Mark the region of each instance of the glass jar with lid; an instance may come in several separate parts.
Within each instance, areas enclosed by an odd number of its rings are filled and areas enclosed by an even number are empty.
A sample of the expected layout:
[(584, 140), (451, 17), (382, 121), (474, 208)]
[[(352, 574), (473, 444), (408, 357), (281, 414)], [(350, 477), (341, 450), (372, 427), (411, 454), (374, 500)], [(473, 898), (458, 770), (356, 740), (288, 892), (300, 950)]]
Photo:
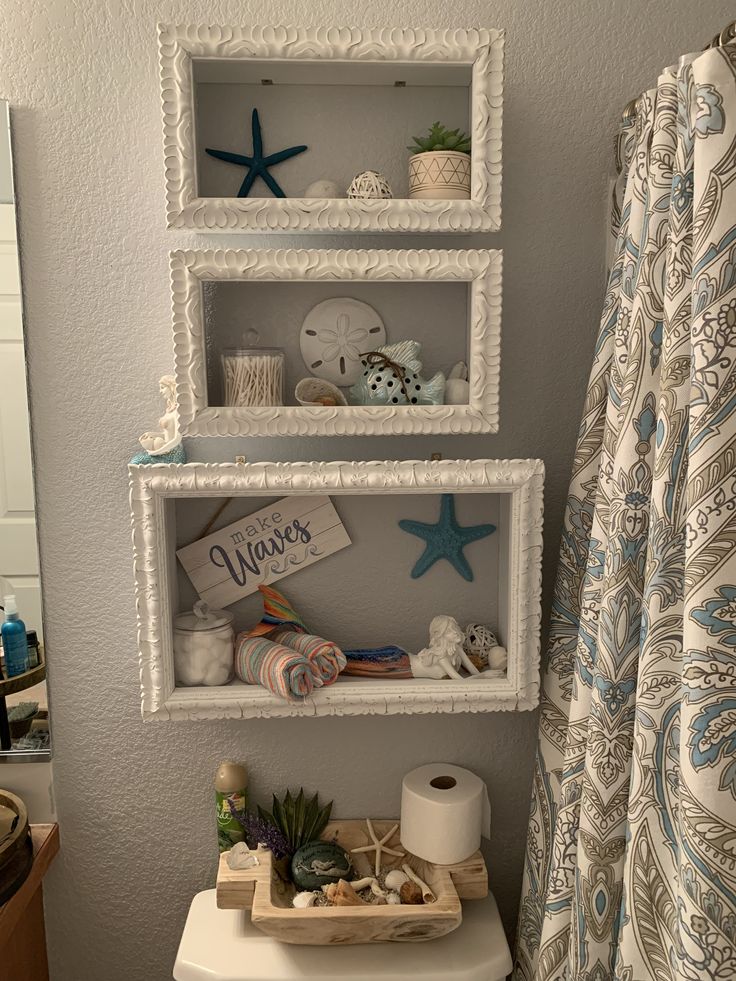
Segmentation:
[(224, 396), (224, 405), (235, 407), (271, 406), (284, 405), (285, 358), (283, 349), (259, 347), (259, 336), (257, 331), (250, 329), (246, 335), (246, 345), (240, 348), (223, 350), (221, 356)]
[(210, 610), (205, 602), (197, 601), (191, 611), (179, 614), (174, 619), (174, 638), (173, 642), (175, 675), (177, 684), (188, 686), (216, 686), (228, 684), (233, 678), (234, 631), (232, 614), (222, 610)]

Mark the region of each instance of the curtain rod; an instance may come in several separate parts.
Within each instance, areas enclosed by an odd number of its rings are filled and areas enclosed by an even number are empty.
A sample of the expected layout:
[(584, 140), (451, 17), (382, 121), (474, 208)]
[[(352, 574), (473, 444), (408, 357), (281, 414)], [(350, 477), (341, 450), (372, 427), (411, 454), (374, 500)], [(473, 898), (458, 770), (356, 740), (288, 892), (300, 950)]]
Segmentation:
[[(732, 42), (736, 39), (736, 21), (733, 21), (720, 32), (714, 36), (712, 40), (707, 44), (703, 50), (724, 46)], [(636, 108), (640, 95), (626, 103), (622, 115), (622, 119), (626, 120), (636, 115)]]

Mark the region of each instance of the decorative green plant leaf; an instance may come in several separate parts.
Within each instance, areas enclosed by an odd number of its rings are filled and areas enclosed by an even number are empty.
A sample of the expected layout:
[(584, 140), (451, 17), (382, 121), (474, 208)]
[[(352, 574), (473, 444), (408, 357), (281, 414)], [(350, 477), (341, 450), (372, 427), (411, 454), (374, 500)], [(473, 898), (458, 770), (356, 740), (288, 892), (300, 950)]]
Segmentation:
[(305, 841), (309, 841), (319, 839), (325, 828), (329, 820), (332, 808), (332, 802), (329, 802), (324, 808), (316, 810), (316, 813), (312, 822), (305, 830)]
[(271, 814), (259, 806), (258, 811), (260, 818), (273, 824), (284, 836), (292, 853), (304, 844), (319, 838), (325, 828), (331, 814), (332, 802), (320, 809), (317, 793), (308, 800), (301, 787), (299, 793), (295, 798), (288, 789), (281, 802), (274, 794)]
[(459, 129), (447, 130), (438, 120), (430, 128), (427, 135), (422, 137), (412, 137), (415, 145), (407, 147), (412, 153), (421, 153), (442, 150), (470, 153), (471, 145), (470, 137)]

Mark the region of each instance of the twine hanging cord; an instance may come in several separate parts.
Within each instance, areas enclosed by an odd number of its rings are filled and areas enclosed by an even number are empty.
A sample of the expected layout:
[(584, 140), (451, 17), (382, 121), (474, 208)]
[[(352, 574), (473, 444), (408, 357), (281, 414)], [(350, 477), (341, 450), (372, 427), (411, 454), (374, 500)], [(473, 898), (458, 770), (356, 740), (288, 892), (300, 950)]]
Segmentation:
[(382, 353), (377, 351), (362, 352), (360, 357), (365, 358), (369, 366), (392, 371), (399, 381), (402, 392), (409, 404), (411, 401), (405, 378), (406, 372), (405, 368)]

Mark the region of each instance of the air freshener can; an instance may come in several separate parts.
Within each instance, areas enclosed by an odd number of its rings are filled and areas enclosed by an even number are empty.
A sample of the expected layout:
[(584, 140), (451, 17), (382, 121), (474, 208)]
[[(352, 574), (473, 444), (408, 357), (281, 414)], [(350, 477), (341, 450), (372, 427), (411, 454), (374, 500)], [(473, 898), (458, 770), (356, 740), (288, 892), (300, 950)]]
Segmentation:
[(234, 844), (244, 840), (244, 829), (233, 813), (245, 814), (247, 804), (247, 787), (248, 779), (246, 770), (242, 765), (229, 761), (220, 764), (215, 776), (216, 814), (219, 852), (230, 850)]

